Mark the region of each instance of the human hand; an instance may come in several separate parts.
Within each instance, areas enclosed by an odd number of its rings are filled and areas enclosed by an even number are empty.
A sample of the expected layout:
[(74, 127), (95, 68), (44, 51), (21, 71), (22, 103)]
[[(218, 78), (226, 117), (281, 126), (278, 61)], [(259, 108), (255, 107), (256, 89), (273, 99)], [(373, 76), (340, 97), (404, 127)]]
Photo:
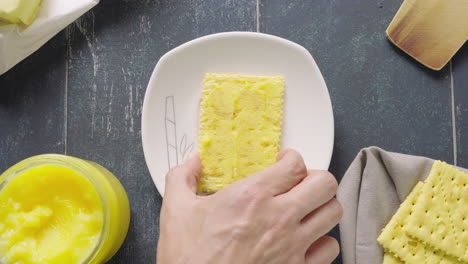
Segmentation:
[(194, 155), (182, 165), (171, 170), (166, 177), (166, 189), (160, 219), (160, 235), (158, 245), (157, 263), (162, 264), (239, 264), (312, 264), (331, 263), (339, 253), (339, 245), (335, 239), (324, 235), (337, 224), (342, 215), (342, 208), (338, 201), (333, 198), (337, 189), (337, 181), (328, 171), (307, 170), (301, 155), (293, 150), (285, 150), (279, 153), (278, 162), (261, 171), (228, 186), (216, 193), (208, 196), (200, 196), (196, 194), (197, 184), (200, 175), (201, 165), (198, 155)]

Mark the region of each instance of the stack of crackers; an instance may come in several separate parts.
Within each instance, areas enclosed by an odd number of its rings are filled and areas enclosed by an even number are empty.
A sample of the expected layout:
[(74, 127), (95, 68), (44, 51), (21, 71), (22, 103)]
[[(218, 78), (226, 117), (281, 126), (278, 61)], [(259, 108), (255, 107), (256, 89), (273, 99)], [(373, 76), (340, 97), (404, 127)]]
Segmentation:
[(443, 162), (435, 161), (429, 176), (424, 182), (420, 182), (416, 185), (379, 236), (378, 242), (385, 248), (384, 263), (406, 263), (410, 264), (433, 263), (468, 263), (468, 175)]

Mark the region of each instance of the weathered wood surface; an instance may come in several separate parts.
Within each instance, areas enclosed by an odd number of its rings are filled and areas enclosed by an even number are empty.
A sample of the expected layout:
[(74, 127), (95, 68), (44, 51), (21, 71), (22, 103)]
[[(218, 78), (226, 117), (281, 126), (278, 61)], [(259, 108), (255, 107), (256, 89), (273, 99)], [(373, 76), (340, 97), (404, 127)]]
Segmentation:
[[(95, 161), (112, 170), (122, 182), (128, 192), (132, 208), (132, 220), (128, 236), (122, 248), (109, 263), (154, 263), (155, 259), (161, 201), (147, 170), (142, 152), (140, 123), (143, 98), (150, 75), (157, 61), (165, 52), (193, 38), (212, 33), (226, 31), (259, 31), (281, 36), (304, 45), (314, 56), (329, 87), (334, 108), (336, 132), (335, 147), (331, 170), (339, 180), (360, 148), (375, 145), (390, 150), (441, 159), (454, 163), (454, 153), (460, 165), (468, 166), (466, 130), (468, 115), (468, 47), (464, 47), (455, 57), (452, 73), (449, 66), (438, 72), (427, 70), (390, 44), (385, 37), (385, 29), (401, 3), (388, 0), (351, 2), (342, 0), (321, 1), (241, 0), (236, 1), (200, 0), (103, 0), (98, 6), (62, 32), (37, 52), (4, 75), (0, 76), (0, 172), (24, 158), (41, 153), (64, 153)], [(452, 116), (452, 87), (455, 92)], [(455, 142), (452, 120), (456, 123)]]

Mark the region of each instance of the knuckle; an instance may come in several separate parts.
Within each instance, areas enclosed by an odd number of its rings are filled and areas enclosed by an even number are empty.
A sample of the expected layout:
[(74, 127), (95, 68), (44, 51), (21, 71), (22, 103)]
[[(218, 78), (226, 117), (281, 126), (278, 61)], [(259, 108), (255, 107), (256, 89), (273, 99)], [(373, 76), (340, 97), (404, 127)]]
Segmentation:
[(324, 189), (325, 189), (326, 193), (331, 195), (335, 195), (338, 189), (338, 183), (336, 179), (332, 174), (328, 172), (325, 172), (320, 175), (323, 175), (321, 181), (322, 184)]
[(284, 214), (276, 218), (274, 225), (279, 229), (283, 229), (285, 227), (289, 226), (292, 221), (292, 218), (290, 214)]
[(307, 173), (307, 169), (303, 159), (301, 155), (296, 151), (292, 150), (289, 155), (290, 155), (289, 166), (290, 166), (292, 175), (296, 175), (294, 176), (301, 175), (306, 175)]
[(302, 159), (301, 162), (297, 163), (294, 167), (294, 169), (293, 174), (296, 175), (305, 176), (307, 174), (307, 170), (306, 166), (303, 161)]
[(290, 196), (287, 200), (288, 206), (287, 204), (287, 208), (283, 209), (283, 214), (288, 215), (292, 217), (298, 218), (303, 216), (306, 213), (310, 211), (309, 207), (305, 201), (296, 196)]
[(335, 221), (335, 222), (339, 222), (343, 215), (343, 208), (341, 204), (338, 200), (334, 199), (332, 199), (329, 204), (329, 205), (331, 208), (332, 216)]
[(266, 232), (265, 232), (261, 238), (261, 242), (263, 250), (265, 250), (275, 244), (281, 238), (281, 234), (277, 230), (271, 229)]
[(251, 184), (253, 185), (246, 186), (239, 191), (241, 192), (238, 192), (238, 199), (243, 202), (246, 203), (251, 203), (256, 204), (263, 200), (265, 196), (262, 187), (257, 184)]
[(299, 217), (301, 211), (298, 206), (291, 206), (285, 211), (284, 215), (285, 219), (287, 219), (289, 223)]
[(239, 241), (243, 241), (252, 234), (253, 230), (253, 226), (250, 221), (246, 220), (241, 220), (243, 221), (239, 221), (231, 230), (232, 238), (235, 240)]
[(296, 207), (290, 207), (282, 212), (279, 216), (275, 218), (275, 223), (277, 227), (283, 228), (290, 225), (295, 222), (296, 218), (297, 220), (298, 210), (294, 208)]

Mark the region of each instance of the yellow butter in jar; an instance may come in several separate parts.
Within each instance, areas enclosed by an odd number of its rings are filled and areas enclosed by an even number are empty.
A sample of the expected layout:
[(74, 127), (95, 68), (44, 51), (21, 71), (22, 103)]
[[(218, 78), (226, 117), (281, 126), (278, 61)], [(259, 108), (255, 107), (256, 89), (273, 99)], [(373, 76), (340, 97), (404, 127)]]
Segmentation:
[(56, 264), (60, 263), (77, 264), (96, 264), (105, 262), (115, 254), (125, 239), (128, 229), (130, 218), (129, 202), (124, 189), (116, 177), (110, 172), (98, 164), (69, 156), (54, 154), (47, 154), (29, 158), (18, 163), (0, 175), (0, 263), (9, 264), (32, 264), (41, 263)]

